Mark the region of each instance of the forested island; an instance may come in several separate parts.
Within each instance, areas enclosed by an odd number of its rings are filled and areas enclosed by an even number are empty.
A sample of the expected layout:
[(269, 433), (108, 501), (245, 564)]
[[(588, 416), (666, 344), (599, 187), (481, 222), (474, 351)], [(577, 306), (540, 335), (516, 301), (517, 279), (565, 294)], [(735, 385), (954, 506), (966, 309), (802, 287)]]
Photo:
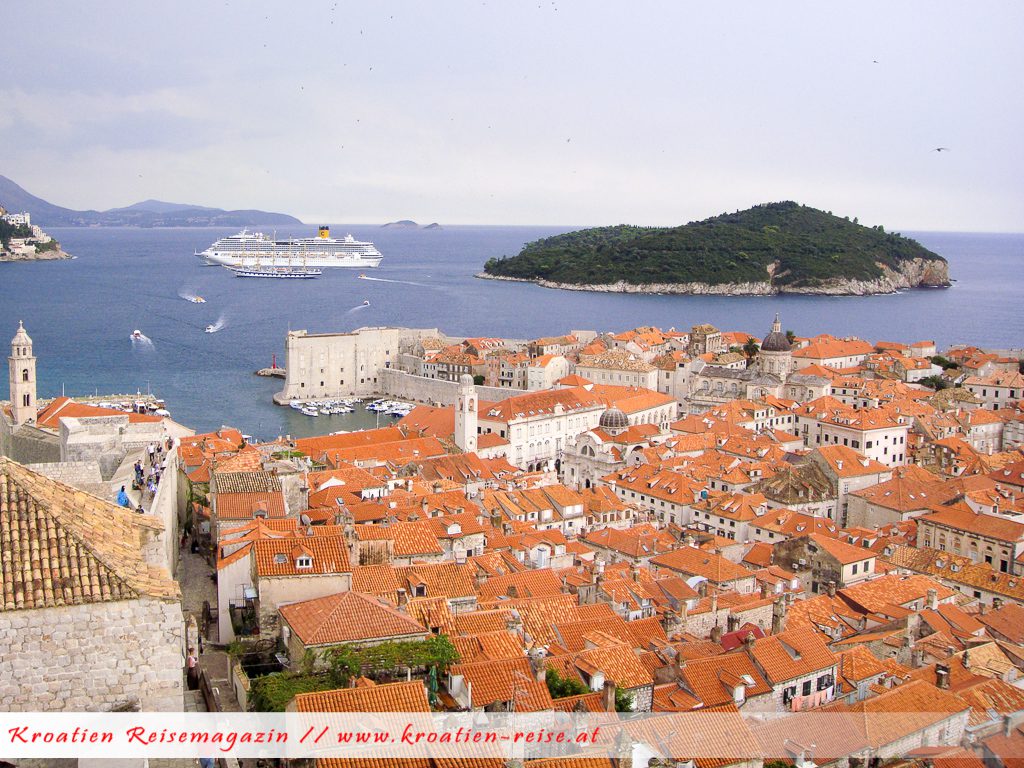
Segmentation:
[(659, 228), (623, 225), (582, 230), (529, 242), (517, 256), (489, 259), (480, 277), (532, 281), (548, 287), (616, 292), (750, 294), (802, 293), (867, 295), (917, 287), (948, 287), (948, 262), (914, 240), (823, 211), (788, 201), (765, 204), (677, 227)]

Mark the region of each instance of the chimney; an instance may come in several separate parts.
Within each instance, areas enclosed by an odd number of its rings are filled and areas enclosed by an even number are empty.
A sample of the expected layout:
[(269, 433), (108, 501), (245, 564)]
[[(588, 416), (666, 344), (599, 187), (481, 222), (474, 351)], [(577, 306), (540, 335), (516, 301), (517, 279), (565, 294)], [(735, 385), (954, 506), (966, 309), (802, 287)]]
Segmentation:
[(402, 588), (397, 588), (397, 603), (400, 608), (406, 605), (408, 601), (407, 597), (407, 593), (406, 589)]
[(927, 590), (927, 609), (934, 611), (938, 610), (938, 594), (936, 589), (932, 588)]
[(786, 609), (786, 598), (783, 596), (773, 601), (772, 616), (772, 626), (771, 630), (773, 635), (781, 633), (785, 629)]
[(616, 711), (615, 704), (615, 693), (616, 687), (614, 682), (606, 679), (602, 689), (602, 709), (606, 712), (610, 712), (612, 713)]
[(762, 599), (766, 599), (770, 593), (770, 588), (768, 583), (762, 582), (760, 589), (760, 595)]
[(945, 690), (949, 690), (949, 677), (950, 671), (949, 667), (943, 664), (936, 664), (936, 686), (941, 689)]
[(836, 595), (837, 584), (834, 580), (830, 580), (827, 584), (827, 593), (829, 597), (835, 597)]
[(993, 610), (997, 610), (997, 611), (1001, 609), (1003, 605), (1003, 599), (999, 597), (993, 597), (992, 604)]
[(756, 639), (753, 632), (748, 632), (746, 636), (743, 639), (743, 643), (745, 650), (750, 651), (756, 641)]
[(1003, 715), (1003, 735), (1006, 737), (1011, 737), (1014, 729), (1013, 718), (1011, 714)]
[(712, 642), (717, 643), (721, 642), (723, 633), (721, 625), (715, 625), (711, 630), (710, 638)]
[(686, 660), (681, 652), (677, 647), (674, 662), (675, 675), (676, 679), (682, 679), (683, 672), (686, 666)]

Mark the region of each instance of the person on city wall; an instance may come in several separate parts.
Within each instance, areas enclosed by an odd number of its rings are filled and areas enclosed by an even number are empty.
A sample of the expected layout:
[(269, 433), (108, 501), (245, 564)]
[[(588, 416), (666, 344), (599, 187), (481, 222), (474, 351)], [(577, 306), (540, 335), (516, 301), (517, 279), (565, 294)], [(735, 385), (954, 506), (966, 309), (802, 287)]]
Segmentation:
[(117, 496), (117, 503), (120, 507), (124, 507), (126, 508), (130, 506), (130, 501), (128, 496), (126, 492), (126, 487), (122, 485), (119, 492)]

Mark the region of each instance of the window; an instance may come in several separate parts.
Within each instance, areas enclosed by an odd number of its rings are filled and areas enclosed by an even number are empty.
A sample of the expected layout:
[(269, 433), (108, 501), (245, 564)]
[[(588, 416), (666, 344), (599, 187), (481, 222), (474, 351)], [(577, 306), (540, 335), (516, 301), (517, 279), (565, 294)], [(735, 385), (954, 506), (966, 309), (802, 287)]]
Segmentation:
[(855, 575), (859, 572), (858, 571), (859, 565), (855, 562), (852, 566), (852, 574)]
[(22, 370), (22, 381), (24, 382), (28, 382), (29, 380), (29, 371), (27, 368)]
[(307, 556), (302, 556), (297, 558), (296, 565), (297, 568), (312, 568), (312, 561), (311, 557)]
[(830, 687), (834, 684), (833, 676), (829, 673), (818, 678), (816, 687), (818, 692), (819, 691), (825, 690)]
[(802, 688), (802, 696), (809, 696), (812, 691), (812, 681), (808, 680), (803, 683)]
[(784, 689), (783, 694), (783, 704), (786, 705), (790, 704), (796, 694), (796, 686), (791, 686)]
[(31, 395), (27, 393), (23, 395), (23, 405), (27, 407), (27, 406), (31, 406)]

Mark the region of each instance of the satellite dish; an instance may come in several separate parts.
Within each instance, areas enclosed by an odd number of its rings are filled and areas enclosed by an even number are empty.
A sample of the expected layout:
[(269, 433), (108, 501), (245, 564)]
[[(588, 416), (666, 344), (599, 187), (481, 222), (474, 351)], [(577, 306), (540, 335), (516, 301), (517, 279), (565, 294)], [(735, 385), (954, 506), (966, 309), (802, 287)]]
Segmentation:
[(308, 515), (304, 514), (300, 514), (300, 524), (303, 526), (308, 526), (312, 524), (312, 522)]

